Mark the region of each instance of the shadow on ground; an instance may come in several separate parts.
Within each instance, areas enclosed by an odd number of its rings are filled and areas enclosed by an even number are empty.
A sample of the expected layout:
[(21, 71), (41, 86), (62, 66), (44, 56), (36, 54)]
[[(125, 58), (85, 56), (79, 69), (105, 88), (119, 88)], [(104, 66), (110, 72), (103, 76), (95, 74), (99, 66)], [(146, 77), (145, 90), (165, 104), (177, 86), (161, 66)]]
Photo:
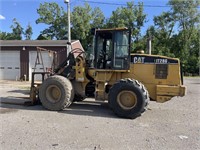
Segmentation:
[[(111, 118), (117, 118), (110, 108), (109, 109), (108, 103), (104, 102), (99, 102), (88, 100), (86, 100), (82, 102), (77, 102), (73, 103), (70, 107), (65, 109), (61, 111), (54, 111), (58, 113), (59, 113), (75, 115), (82, 116), (104, 117)], [(50, 111), (43, 108), (41, 104), (35, 105), (30, 105), (28, 106), (23, 103), (29, 102), (31, 101), (27, 98), (29, 97), (1, 97), (1, 103), (0, 107), (7, 110), (4, 110), (0, 111), (0, 114), (10, 112), (16, 112), (19, 110), (23, 110), (42, 111)]]
[(12, 90), (7, 92), (10, 93), (16, 93), (20, 94), (29, 95), (30, 94), (30, 90), (24, 90), (26, 89), (22, 90)]
[(93, 101), (92, 102), (90, 101), (84, 101), (82, 102), (78, 102), (74, 103), (68, 108), (62, 111), (57, 111), (60, 113), (76, 115), (81, 115), (88, 116), (101, 117), (116, 118), (116, 117), (112, 110), (109, 108), (108, 103), (97, 102)]

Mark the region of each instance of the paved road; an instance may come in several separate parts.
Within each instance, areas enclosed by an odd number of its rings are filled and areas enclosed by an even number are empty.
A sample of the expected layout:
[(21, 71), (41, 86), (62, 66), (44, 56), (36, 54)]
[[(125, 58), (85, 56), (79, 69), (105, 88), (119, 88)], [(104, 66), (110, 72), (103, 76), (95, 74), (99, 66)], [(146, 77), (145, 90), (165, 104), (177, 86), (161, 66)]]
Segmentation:
[[(170, 101), (163, 104), (152, 102), (149, 103), (149, 108), (144, 115), (133, 120), (127, 119), (122, 119), (115, 116), (106, 103), (99, 103), (95, 102), (91, 99), (88, 99), (84, 102), (74, 104), (69, 108), (63, 111), (58, 112), (45, 110), (42, 106), (27, 106), (19, 105), (28, 99), (28, 89), (29, 83), (19, 82), (10, 82), (0, 81), (0, 94), (1, 98), (0, 121), (1, 128), (0, 129), (0, 149), (5, 150), (11, 150), (15, 149), (19, 150), (36, 149), (41, 149), (45, 150), (54, 149), (78, 149), (99, 150), (103, 149), (124, 150), (126, 149), (135, 150), (200, 150), (200, 79), (200, 78), (186, 78), (185, 83), (188, 89), (187, 95), (181, 98), (179, 97), (174, 98)], [(5, 102), (16, 103), (15, 105), (11, 104), (5, 104)]]

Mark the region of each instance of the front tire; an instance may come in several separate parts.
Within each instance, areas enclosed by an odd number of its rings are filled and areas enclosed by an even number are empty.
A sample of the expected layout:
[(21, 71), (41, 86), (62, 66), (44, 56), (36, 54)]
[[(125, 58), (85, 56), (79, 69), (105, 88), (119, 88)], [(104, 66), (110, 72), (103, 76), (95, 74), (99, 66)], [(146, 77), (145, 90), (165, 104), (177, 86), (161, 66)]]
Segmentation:
[(73, 100), (74, 96), (73, 88), (71, 82), (66, 78), (62, 76), (56, 75), (48, 78), (43, 82), (39, 89), (39, 97), (42, 104), (46, 109), (51, 110), (61, 110), (65, 108), (70, 106)]
[(148, 92), (142, 83), (138, 82), (137, 80), (127, 79), (123, 79), (113, 85), (109, 91), (108, 100), (110, 106), (113, 110), (116, 115), (120, 117), (129, 118), (135, 118), (139, 116), (145, 111), (148, 104), (149, 99), (149, 95)]

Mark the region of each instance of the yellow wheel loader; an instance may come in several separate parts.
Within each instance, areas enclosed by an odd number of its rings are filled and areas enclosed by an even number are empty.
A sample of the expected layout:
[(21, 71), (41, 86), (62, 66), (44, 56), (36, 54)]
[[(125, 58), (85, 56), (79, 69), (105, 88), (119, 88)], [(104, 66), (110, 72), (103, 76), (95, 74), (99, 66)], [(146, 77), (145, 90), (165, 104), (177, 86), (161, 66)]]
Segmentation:
[(184, 96), (187, 88), (183, 85), (183, 81), (179, 59), (156, 55), (140, 54), (141, 53), (130, 54), (131, 36), (131, 31), (125, 28), (117, 28), (113, 29), (96, 29), (92, 31), (94, 35), (92, 49), (89, 55), (86, 56), (85, 52), (76, 48), (70, 52), (68, 57), (47, 79), (43, 81), (41, 85), (35, 85), (33, 79), (31, 89), (31, 98), (35, 103), (37, 96), (44, 107), (50, 110), (61, 110), (69, 106), (75, 101), (81, 101), (86, 98), (91, 97), (98, 101), (107, 101), (112, 110), (117, 116), (127, 118), (135, 118), (140, 115), (146, 110), (149, 100), (160, 102), (165, 102), (176, 96)]

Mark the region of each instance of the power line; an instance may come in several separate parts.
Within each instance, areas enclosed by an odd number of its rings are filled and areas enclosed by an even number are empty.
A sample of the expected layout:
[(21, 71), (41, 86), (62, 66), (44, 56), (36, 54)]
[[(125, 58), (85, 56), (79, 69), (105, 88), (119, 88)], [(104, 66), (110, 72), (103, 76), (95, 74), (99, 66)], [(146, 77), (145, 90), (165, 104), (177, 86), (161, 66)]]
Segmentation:
[[(102, 2), (97, 1), (85, 0), (79, 0), (79, 1), (91, 3), (96, 4), (109, 5), (123, 6), (127, 6), (127, 4), (121, 3), (116, 3)], [(165, 7), (166, 8), (167, 7), (168, 8), (172, 6), (168, 5), (143, 5), (143, 7)], [(135, 4), (133, 5), (138, 6), (140, 5), (135, 5)]]
[[(109, 5), (123, 6), (127, 6), (127, 4), (123, 3), (116, 3), (112, 2), (114, 3), (108, 2), (102, 2), (98, 1), (86, 0), (78, 0), (80, 1), (90, 3), (96, 4)], [(160, 8), (171, 8), (171, 5), (149, 5), (146, 4), (142, 6), (144, 7), (157, 8), (155, 7)], [(133, 5), (138, 6), (139, 6), (141, 5), (135, 4)], [(200, 7), (196, 7), (199, 8), (200, 8)]]

